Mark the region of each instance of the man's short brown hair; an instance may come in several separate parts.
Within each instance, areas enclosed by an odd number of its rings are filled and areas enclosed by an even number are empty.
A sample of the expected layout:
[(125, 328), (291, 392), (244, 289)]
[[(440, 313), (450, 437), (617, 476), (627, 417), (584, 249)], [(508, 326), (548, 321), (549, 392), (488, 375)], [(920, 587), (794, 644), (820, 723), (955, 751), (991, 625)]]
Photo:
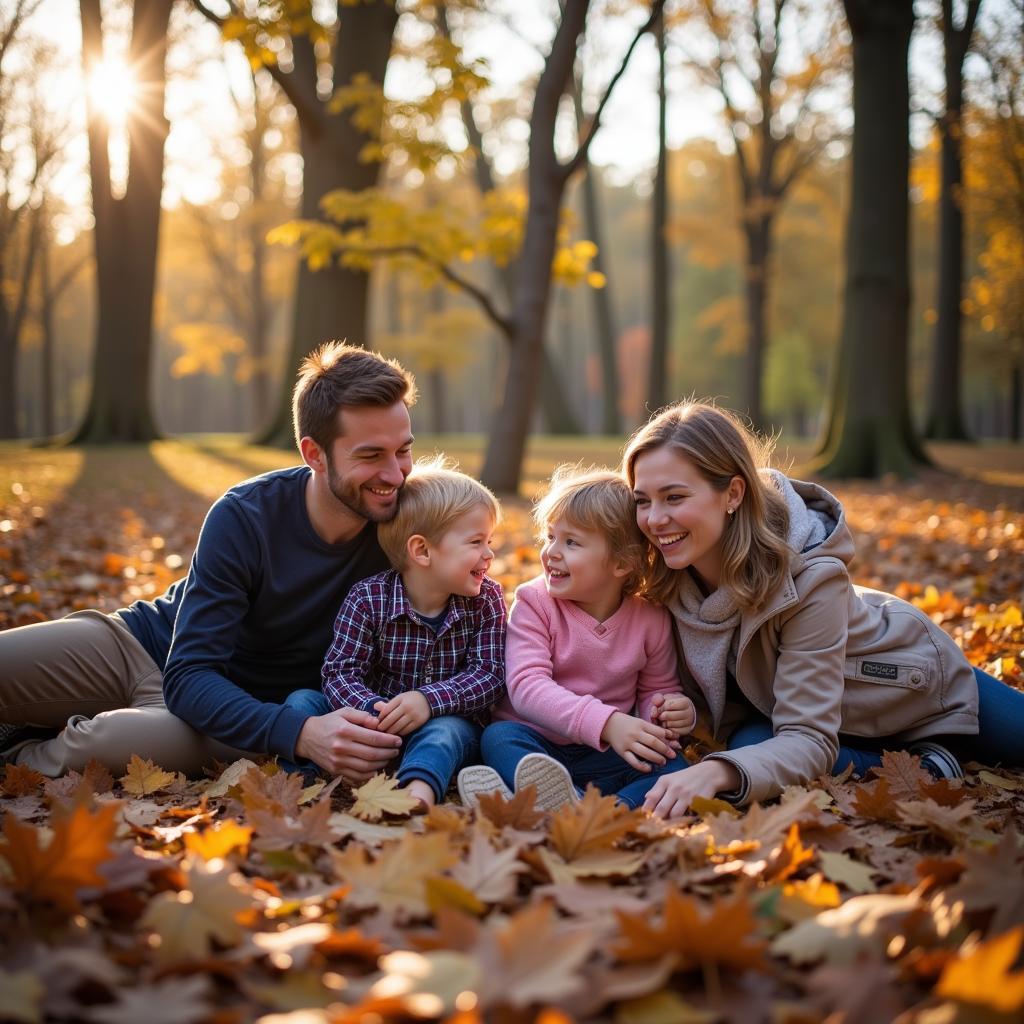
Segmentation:
[(366, 407), (388, 407), (402, 400), (409, 408), (416, 402), (417, 394), (414, 378), (396, 361), (370, 351), (338, 341), (324, 343), (302, 361), (293, 394), (293, 416), (296, 444), (305, 436), (311, 437), (325, 452), (341, 432), (339, 412), (343, 408)]

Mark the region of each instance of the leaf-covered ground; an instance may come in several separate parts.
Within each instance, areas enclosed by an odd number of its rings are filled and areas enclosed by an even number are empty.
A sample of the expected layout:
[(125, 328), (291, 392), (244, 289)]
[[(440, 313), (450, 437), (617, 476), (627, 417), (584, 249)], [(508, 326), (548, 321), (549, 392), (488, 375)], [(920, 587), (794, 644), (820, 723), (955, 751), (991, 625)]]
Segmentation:
[[(272, 1022), (536, 1021), (699, 1022), (991, 1024), (1024, 1016), (1024, 846), (1024, 773), (973, 765), (963, 786), (933, 783), (909, 755), (897, 754), (867, 783), (828, 779), (741, 814), (712, 800), (681, 821), (662, 823), (595, 797), (547, 817), (534, 811), (527, 793), (507, 805), (495, 797), (474, 813), (450, 801), (423, 817), (409, 817), (407, 800), (381, 777), (354, 793), (342, 783), (304, 789), (299, 778), (241, 761), (207, 780), (185, 780), (139, 759), (120, 780), (98, 769), (52, 781), (9, 767), (0, 782), (0, 1019), (166, 1024)], [(209, 501), (237, 479), (292, 461), (285, 452), (167, 442), (147, 450), (51, 451), (0, 446), (0, 629), (45, 619), (82, 607), (110, 608), (158, 592), (183, 572)], [(973, 478), (932, 475), (919, 482), (836, 486), (859, 539), (855, 578), (914, 599), (957, 638), (971, 661), (1019, 688), (1024, 680), (1021, 598), (1024, 527), (1024, 457), (1013, 449), (942, 452)], [(510, 503), (494, 573), (509, 590), (538, 569), (526, 502)], [(528, 463), (529, 489), (561, 458), (614, 463), (614, 447), (540, 444)], [(479, 453), (447, 444), (471, 471)]]

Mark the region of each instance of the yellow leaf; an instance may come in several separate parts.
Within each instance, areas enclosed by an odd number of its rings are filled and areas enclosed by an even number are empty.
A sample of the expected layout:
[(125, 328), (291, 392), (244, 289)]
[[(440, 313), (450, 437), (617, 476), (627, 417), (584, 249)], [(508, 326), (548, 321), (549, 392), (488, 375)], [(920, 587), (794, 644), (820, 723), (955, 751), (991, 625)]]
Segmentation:
[(364, 820), (375, 821), (379, 819), (386, 813), (401, 815), (408, 814), (419, 806), (419, 801), (400, 788), (397, 779), (388, 777), (383, 773), (379, 773), (353, 792), (356, 799), (351, 809), (351, 814)]
[(479, 917), (486, 913), (487, 907), (474, 893), (453, 879), (441, 876), (428, 877), (424, 882), (426, 902), (432, 913), (436, 914), (444, 907), (464, 912)]
[(877, 886), (872, 880), (872, 869), (841, 853), (826, 851), (819, 851), (818, 858), (825, 876), (834, 882), (841, 883), (853, 892), (869, 893), (877, 891)]
[(244, 930), (237, 920), (237, 915), (251, 908), (251, 897), (242, 889), (243, 877), (223, 862), (206, 863), (200, 860), (189, 859), (184, 862), (181, 869), (185, 875), (187, 888), (179, 892), (163, 892), (151, 901), (139, 922), (140, 926), (153, 930), (156, 959), (162, 963), (174, 963), (203, 958), (209, 953), (211, 939), (223, 945), (236, 945), (244, 936)]
[(668, 989), (664, 989), (658, 992), (638, 998), (625, 1000), (617, 1005), (615, 1013), (615, 1024), (712, 1024), (720, 1018), (718, 1013), (699, 1009), (684, 1001), (674, 992)]
[(1002, 1013), (1008, 1014), (1024, 1009), (1024, 970), (1011, 971), (1016, 962), (1024, 939), (1024, 926), (1019, 926), (974, 947), (969, 953), (949, 962), (944, 969), (935, 990), (939, 996), (984, 1007)]
[(225, 857), (236, 848), (244, 848), (248, 846), (254, 829), (241, 825), (235, 820), (228, 820), (220, 823), (199, 833), (194, 832), (186, 833), (184, 837), (185, 850), (195, 854), (206, 861)]
[(133, 754), (128, 764), (126, 774), (119, 779), (125, 791), (136, 796), (145, 796), (156, 792), (174, 782), (177, 777), (175, 773), (165, 771), (148, 759), (143, 760), (137, 754)]
[(690, 804), (690, 809), (702, 817), (720, 814), (728, 814), (736, 818), (741, 816), (740, 810), (734, 805), (718, 798), (695, 797)]
[(0, 970), (0, 990), (3, 1006), (2, 1013), (5, 1020), (34, 1024), (43, 1020), (42, 1009), (42, 1001), (45, 990), (42, 983), (33, 971), (27, 970), (8, 972)]

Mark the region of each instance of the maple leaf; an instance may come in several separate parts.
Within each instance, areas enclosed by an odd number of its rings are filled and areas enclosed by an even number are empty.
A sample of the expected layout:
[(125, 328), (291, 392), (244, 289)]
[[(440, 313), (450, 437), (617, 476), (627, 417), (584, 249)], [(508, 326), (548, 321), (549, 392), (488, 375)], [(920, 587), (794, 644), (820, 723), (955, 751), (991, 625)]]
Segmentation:
[(962, 950), (958, 958), (949, 962), (944, 969), (935, 990), (938, 996), (983, 1007), (1001, 1013), (1009, 1014), (1024, 1009), (1024, 970), (1011, 971), (1018, 958), (1024, 938), (1024, 925), (980, 943), (969, 950)]
[(357, 928), (350, 928), (343, 931), (334, 930), (318, 944), (317, 949), (327, 957), (360, 960), (373, 964), (387, 951), (387, 947), (377, 939), (365, 935)]
[(858, 816), (879, 821), (895, 822), (899, 820), (899, 813), (896, 807), (888, 781), (884, 779), (880, 779), (872, 784), (862, 784), (857, 786), (852, 805), (852, 813)]
[(337, 878), (351, 886), (348, 902), (357, 907), (379, 906), (383, 910), (404, 910), (415, 915), (428, 912), (424, 883), (428, 877), (440, 874), (459, 857), (444, 834), (417, 835), (407, 832), (399, 842), (386, 845), (374, 860), (369, 860), (364, 848), (352, 843), (342, 851), (329, 850)]
[(486, 836), (479, 831), (475, 831), (466, 857), (451, 869), (451, 877), (485, 903), (501, 904), (511, 900), (516, 893), (519, 874), (525, 870), (525, 866), (518, 858), (518, 851), (514, 847), (499, 851), (495, 850)]
[(765, 942), (756, 936), (757, 926), (748, 900), (741, 894), (714, 902), (705, 911), (699, 901), (673, 889), (668, 889), (660, 926), (650, 924), (650, 915), (617, 912), (622, 941), (613, 951), (616, 957), (625, 962), (655, 961), (668, 953), (675, 954), (677, 969), (687, 970), (713, 964), (737, 970), (764, 969)]
[(478, 797), (477, 809), (479, 814), (486, 818), (499, 828), (507, 826), (517, 830), (530, 831), (544, 820), (545, 813), (537, 810), (535, 805), (536, 793), (536, 786), (531, 784), (516, 791), (507, 801), (501, 792), (482, 794)]
[(769, 858), (764, 877), (766, 881), (781, 881), (787, 879), (816, 856), (816, 851), (812, 848), (803, 847), (800, 837), (799, 825), (794, 822), (790, 828), (783, 843), (773, 851)]
[(829, 1015), (828, 1020), (843, 1024), (876, 1024), (880, 1021), (893, 1021), (899, 1017), (902, 1007), (900, 997), (895, 985), (895, 972), (888, 963), (863, 960), (852, 966), (822, 966), (816, 969), (807, 980), (808, 993)]
[(187, 859), (181, 867), (187, 885), (182, 891), (162, 893), (153, 898), (139, 921), (139, 926), (154, 931), (156, 958), (163, 963), (174, 963), (201, 958), (209, 954), (211, 939), (227, 946), (237, 944), (244, 937), (244, 931), (235, 918), (251, 906), (251, 898), (243, 889), (242, 877), (224, 862), (207, 863), (197, 859)]
[(931, 800), (922, 801), (898, 801), (897, 806), (901, 821), (912, 826), (924, 827), (935, 833), (942, 835), (954, 843), (962, 841), (969, 835), (964, 825), (975, 817), (975, 801), (966, 800), (953, 807), (944, 807)]
[(187, 852), (193, 853), (207, 861), (218, 858), (223, 858), (235, 849), (248, 847), (253, 831), (250, 827), (240, 825), (236, 820), (226, 820), (200, 832), (189, 832), (184, 834), (184, 845)]
[(443, 876), (432, 876), (424, 881), (426, 902), (431, 912), (436, 915), (443, 907), (478, 916), (483, 916), (487, 910), (487, 905), (465, 886), (451, 878)]
[(386, 813), (398, 815), (408, 814), (419, 806), (419, 801), (413, 797), (404, 789), (399, 788), (399, 781), (382, 773), (378, 773), (363, 785), (353, 790), (356, 800), (349, 812), (354, 816), (369, 821), (377, 821)]
[(820, 873), (816, 873), (806, 880), (797, 880), (786, 883), (782, 888), (782, 894), (776, 906), (776, 913), (781, 920), (794, 924), (812, 917), (819, 913), (822, 909), (837, 907), (841, 902), (839, 888)]
[(207, 784), (204, 790), (205, 795), (210, 798), (226, 795), (231, 788), (239, 785), (242, 777), (252, 768), (259, 772), (259, 767), (251, 760), (242, 758), (227, 766), (216, 779)]
[(559, 921), (551, 904), (545, 901), (528, 906), (500, 924), (490, 920), (474, 951), (483, 968), (479, 1005), (485, 1010), (504, 1003), (524, 1008), (534, 1003), (559, 1002), (580, 989), (583, 982), (578, 972), (594, 948), (596, 937), (586, 927), (564, 924)]
[(263, 810), (283, 814), (290, 814), (297, 811), (303, 788), (303, 780), (301, 775), (297, 773), (274, 772), (268, 774), (254, 764), (238, 776), (238, 785), (242, 802), (248, 811)]
[(7, 796), (21, 796), (31, 794), (45, 782), (45, 777), (37, 771), (25, 765), (9, 764), (5, 767), (3, 779), (0, 789)]
[(173, 783), (177, 777), (176, 773), (168, 772), (157, 766), (152, 761), (140, 758), (137, 754), (133, 754), (127, 766), (126, 774), (118, 780), (125, 791), (135, 796), (144, 796), (155, 793)]
[(1024, 854), (1017, 833), (1009, 828), (995, 845), (981, 851), (966, 846), (958, 853), (966, 864), (966, 869), (957, 883), (946, 893), (950, 901), (961, 901), (968, 910), (995, 910), (989, 926), (993, 932), (1000, 932), (1016, 925), (1024, 924)]
[(334, 841), (335, 833), (330, 821), (332, 814), (330, 800), (324, 799), (308, 807), (289, 814), (275, 813), (265, 809), (254, 809), (249, 812), (249, 818), (258, 837), (252, 842), (254, 847), (261, 850), (283, 850), (302, 845), (328, 845)]
[(118, 988), (116, 1002), (94, 1008), (88, 1019), (106, 1024), (137, 1024), (141, 1021), (151, 1024), (196, 1024), (209, 1019), (211, 1013), (209, 980), (201, 975), (184, 978), (174, 978), (132, 988)]
[(874, 892), (877, 888), (871, 877), (874, 872), (871, 867), (860, 863), (841, 853), (822, 851), (819, 855), (819, 860), (825, 876), (832, 881), (843, 884), (853, 892), (862, 893)]
[(877, 777), (885, 780), (893, 800), (911, 800), (919, 798), (922, 787), (934, 782), (932, 775), (921, 766), (920, 757), (905, 750), (883, 751), (881, 765), (873, 770)]
[(54, 820), (52, 839), (44, 846), (41, 841), (42, 830), (20, 822), (12, 815), (8, 815), (4, 824), (4, 840), (0, 845), (0, 854), (7, 862), (11, 871), (10, 886), (33, 901), (48, 902), (69, 913), (79, 910), (77, 891), (85, 887), (102, 887), (106, 880), (97, 870), (98, 865), (114, 856), (109, 844), (115, 836), (118, 804), (112, 802), (93, 813), (83, 805), (79, 805), (66, 817)]

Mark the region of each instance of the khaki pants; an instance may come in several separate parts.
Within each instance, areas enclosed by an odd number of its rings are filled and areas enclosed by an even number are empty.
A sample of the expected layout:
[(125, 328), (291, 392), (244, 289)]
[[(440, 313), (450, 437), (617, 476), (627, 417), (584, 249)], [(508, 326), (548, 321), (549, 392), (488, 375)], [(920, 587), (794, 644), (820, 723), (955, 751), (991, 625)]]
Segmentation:
[(30, 740), (7, 752), (9, 758), (51, 777), (82, 768), (94, 758), (116, 774), (122, 774), (133, 752), (166, 769), (197, 776), (215, 760), (229, 762), (247, 754), (201, 735), (165, 708), (162, 690), (162, 671), (117, 616), (89, 610), (74, 613), (63, 619), (0, 632), (0, 721), (63, 729), (55, 739)]

